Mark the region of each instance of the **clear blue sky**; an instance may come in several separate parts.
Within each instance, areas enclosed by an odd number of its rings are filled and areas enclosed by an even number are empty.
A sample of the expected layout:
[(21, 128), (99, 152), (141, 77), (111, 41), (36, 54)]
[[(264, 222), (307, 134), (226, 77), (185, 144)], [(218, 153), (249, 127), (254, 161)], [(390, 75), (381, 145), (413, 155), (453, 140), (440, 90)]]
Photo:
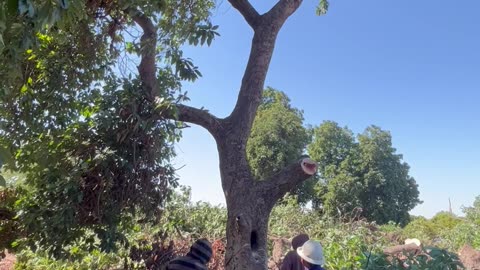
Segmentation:
[[(330, 12), (321, 18), (315, 15), (316, 0), (304, 0), (303, 6), (286, 23), (279, 36), (266, 84), (283, 91), (291, 98), (293, 105), (304, 110), (306, 124), (318, 125), (325, 120), (332, 120), (347, 126), (357, 133), (372, 123), (392, 132), (394, 145), (411, 167), (411, 174), (417, 180), (424, 203), (411, 212), (431, 217), (436, 212), (448, 209), (448, 197), (452, 198), (453, 210), (459, 214), (462, 205), (471, 205), (475, 197), (480, 194), (480, 68), (480, 0), (455, 1), (347, 1), (331, 0)], [(204, 76), (194, 84), (186, 85), (193, 106), (203, 106), (221, 118), (229, 114), (234, 105), (249, 52), (252, 31), (236, 11), (224, 0), (214, 13), (213, 21), (220, 26), (221, 37), (217, 38), (210, 48), (187, 48), (185, 53), (199, 66)], [(182, 184), (192, 186), (193, 200), (202, 200), (214, 203), (224, 203), (218, 168), (218, 158), (214, 142), (207, 132), (197, 126), (184, 131), (184, 137), (178, 145), (177, 166), (187, 165), (178, 172)], [(266, 11), (275, 1), (252, 1), (259, 11)]]

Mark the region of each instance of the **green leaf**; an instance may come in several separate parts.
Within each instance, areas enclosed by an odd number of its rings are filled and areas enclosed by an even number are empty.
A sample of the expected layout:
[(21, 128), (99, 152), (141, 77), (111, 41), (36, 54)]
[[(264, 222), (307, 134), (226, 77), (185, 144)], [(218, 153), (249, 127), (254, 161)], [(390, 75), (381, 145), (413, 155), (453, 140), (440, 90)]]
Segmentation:
[(125, 45), (126, 51), (129, 53), (133, 53), (134, 51), (134, 47), (132, 42), (126, 42)]
[(6, 148), (0, 147), (0, 169), (4, 163), (5, 164), (9, 162), (11, 162), (12, 158), (10, 153)]
[(0, 53), (2, 52), (5, 47), (4, 40), (3, 41), (3, 36), (1, 33), (0, 35)]
[(321, 0), (316, 10), (316, 14), (320, 16), (321, 15), (323, 15), (327, 13), (329, 7), (329, 3), (328, 0)]
[(209, 36), (207, 40), (207, 45), (210, 46), (212, 42), (213, 38), (213, 36)]
[(21, 87), (20, 92), (21, 94), (25, 94), (28, 90), (28, 88), (26, 84), (25, 84)]
[(17, 0), (8, 0), (7, 7), (8, 13), (13, 14), (15, 14), (17, 12), (19, 1)]
[(5, 187), (6, 186), (6, 182), (5, 178), (1, 175), (0, 176), (0, 186)]

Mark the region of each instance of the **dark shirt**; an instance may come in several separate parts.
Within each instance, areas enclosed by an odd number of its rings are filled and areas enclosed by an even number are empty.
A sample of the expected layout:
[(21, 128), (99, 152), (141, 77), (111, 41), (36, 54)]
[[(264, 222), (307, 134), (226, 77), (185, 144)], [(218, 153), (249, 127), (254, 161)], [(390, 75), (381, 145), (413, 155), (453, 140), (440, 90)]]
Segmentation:
[(207, 269), (206, 265), (196, 258), (190, 255), (188, 255), (183, 257), (179, 257), (173, 260), (168, 264), (167, 269), (168, 270), (207, 270)]
[(308, 270), (323, 270), (325, 269), (320, 266), (313, 266), (313, 267)]
[(296, 252), (297, 251), (289, 251), (285, 257), (280, 268), (280, 270), (304, 270), (305, 268), (302, 264), (299, 257)]

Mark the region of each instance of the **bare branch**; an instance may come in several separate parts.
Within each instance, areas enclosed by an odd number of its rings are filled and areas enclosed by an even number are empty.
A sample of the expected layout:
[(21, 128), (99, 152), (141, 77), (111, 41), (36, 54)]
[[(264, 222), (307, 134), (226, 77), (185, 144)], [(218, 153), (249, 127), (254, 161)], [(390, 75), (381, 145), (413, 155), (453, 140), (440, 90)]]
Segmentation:
[(152, 96), (154, 96), (158, 90), (157, 86), (156, 69), (155, 59), (156, 53), (157, 36), (156, 29), (151, 20), (151, 19), (141, 12), (137, 10), (133, 9), (129, 9), (125, 11), (129, 13), (133, 20), (142, 28), (143, 32), (141, 39), (141, 61), (138, 67), (139, 74), (142, 81), (144, 85)]
[(179, 104), (177, 107), (178, 112), (178, 116), (177, 120), (194, 124), (198, 125), (206, 129), (216, 138), (220, 133), (223, 129), (221, 119), (218, 118), (211, 114), (206, 110), (195, 108), (188, 106)]
[(317, 164), (309, 158), (303, 158), (301, 160), (291, 164), (278, 173), (267, 180), (258, 182), (258, 187), (260, 192), (271, 198), (279, 199), (288, 192), (292, 190), (296, 186), (305, 180), (309, 178), (315, 174), (317, 170)]
[(255, 29), (258, 24), (261, 17), (255, 9), (250, 3), (248, 0), (229, 0), (232, 6), (240, 12), (250, 26), (254, 29)]
[[(156, 65), (155, 61), (156, 57), (156, 50), (157, 36), (156, 29), (151, 20), (146, 15), (135, 9), (129, 9), (125, 11), (128, 12), (132, 18), (143, 30), (143, 34), (141, 38), (141, 61), (138, 69), (140, 77), (145, 87), (147, 87), (148, 91), (152, 98), (157, 97), (158, 86), (156, 74)], [(205, 110), (198, 109), (183, 105), (177, 105), (178, 115), (162, 116), (175, 120), (196, 124), (205, 128), (217, 139), (219, 132), (221, 129), (221, 123), (219, 119), (209, 113)]]
[(286, 20), (286, 19), (296, 11), (301, 4), (303, 0), (279, 0), (276, 5), (265, 14), (263, 16), (267, 18), (267, 20), (275, 20), (282, 21), (282, 25)]
[(261, 16), (260, 23), (256, 26), (254, 36), (252, 42), (250, 54), (246, 69), (243, 78), (236, 105), (232, 113), (228, 118), (235, 126), (237, 131), (235, 135), (246, 141), (248, 137), (258, 107), (261, 101), (264, 84), (273, 52), (277, 35), (284, 22), (301, 4), (302, 0), (280, 0), (270, 11)]

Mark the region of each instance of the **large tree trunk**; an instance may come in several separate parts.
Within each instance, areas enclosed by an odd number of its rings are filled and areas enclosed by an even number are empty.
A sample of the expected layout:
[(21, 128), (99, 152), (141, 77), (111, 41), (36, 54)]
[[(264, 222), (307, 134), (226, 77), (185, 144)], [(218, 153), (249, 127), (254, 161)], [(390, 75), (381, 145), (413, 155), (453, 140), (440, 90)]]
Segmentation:
[(227, 239), (226, 262), (226, 269), (253, 269), (264, 270), (267, 266), (267, 238), (269, 210), (264, 208), (258, 207), (258, 198), (253, 198), (250, 195), (245, 197), (242, 204), (234, 204), (228, 208)]
[[(225, 192), (226, 196), (228, 213), (227, 228), (227, 246), (225, 264), (225, 269), (248, 270), (266, 270), (268, 261), (267, 250), (268, 221), (272, 209), (275, 204), (283, 195), (294, 187), (299, 183), (314, 174), (316, 169), (316, 164), (307, 158), (305, 158), (289, 166), (271, 179), (260, 181), (255, 181), (251, 179), (242, 179), (245, 181), (231, 181), (232, 185)], [(249, 170), (244, 170), (237, 168), (238, 173), (250, 174)], [(226, 163), (221, 170), (230, 167)], [(227, 177), (234, 177), (235, 174), (226, 176)]]
[(225, 132), (225, 135), (218, 138), (217, 142), (220, 160), (220, 169), (224, 193), (226, 198), (228, 214), (227, 227), (227, 245), (225, 261), (225, 265), (226, 269), (266, 269), (267, 257), (266, 243), (267, 245), (268, 218), (275, 198), (263, 198), (258, 192), (258, 185), (251, 175), (246, 157), (245, 144), (236, 130), (230, 130), (230, 132)]
[(220, 161), (221, 176), (228, 209), (227, 232), (227, 246), (225, 264), (226, 269), (259, 270), (267, 269), (268, 256), (267, 249), (268, 220), (273, 207), (280, 198), (297, 184), (306, 179), (315, 173), (316, 164), (306, 158), (292, 164), (271, 178), (260, 181), (253, 179), (246, 158), (245, 145), (233, 131), (217, 138)]

